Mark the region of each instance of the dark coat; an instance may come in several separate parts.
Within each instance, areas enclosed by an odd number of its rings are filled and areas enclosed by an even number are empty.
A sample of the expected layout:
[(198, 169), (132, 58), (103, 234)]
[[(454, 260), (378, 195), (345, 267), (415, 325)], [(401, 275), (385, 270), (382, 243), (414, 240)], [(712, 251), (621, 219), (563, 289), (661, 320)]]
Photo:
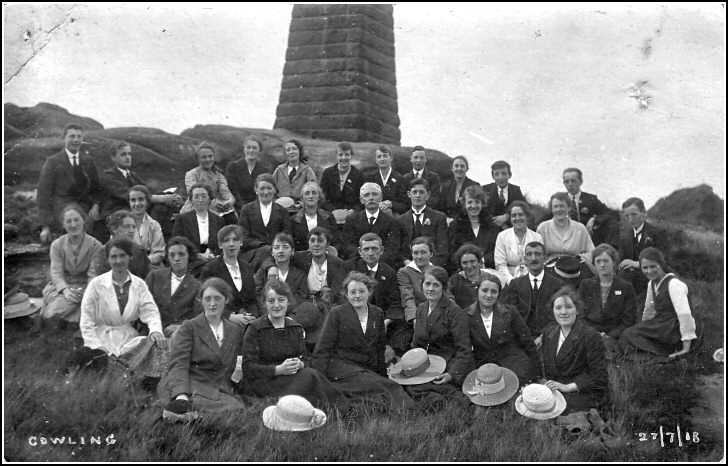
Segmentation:
[(188, 271), (172, 296), (171, 293), (171, 268), (162, 268), (150, 271), (146, 278), (147, 285), (159, 310), (163, 327), (173, 324), (179, 324), (185, 320), (191, 319), (202, 311), (201, 303), (196, 299), (201, 283)]
[(275, 377), (275, 367), (290, 358), (300, 358), (306, 366), (310, 366), (310, 360), (304, 339), (304, 330), (302, 326), (291, 318), (285, 318), (284, 327), (285, 337), (282, 338), (276, 334), (277, 330), (273, 326), (267, 316), (263, 316), (250, 323), (246, 330), (244, 338), (242, 370), (246, 380), (264, 382)]
[[(480, 227), (477, 238), (474, 234), (467, 214), (464, 214), (451, 222), (448, 233), (450, 245), (449, 250), (453, 263), (455, 260), (455, 255), (460, 246), (470, 243), (476, 245), (482, 250), (485, 267), (495, 269), (494, 256), (495, 245), (498, 235), (502, 230), (490, 221), (490, 215), (483, 210), (480, 216)], [(460, 269), (460, 264), (454, 264), (456, 270)]]
[[(386, 264), (380, 261), (374, 279), (375, 280), (374, 289), (370, 296), (370, 303), (378, 307), (384, 311), (385, 315), (385, 319), (404, 319), (404, 315), (401, 304), (396, 272)], [(347, 274), (352, 271), (368, 274), (368, 267), (362, 258), (360, 257), (350, 259), (344, 262), (345, 272)]]
[(601, 289), (599, 277), (583, 280), (578, 289), (578, 293), (585, 305), (584, 320), (588, 325), (600, 332), (606, 333), (611, 338), (618, 339), (624, 329), (630, 326), (634, 325), (637, 313), (638, 305), (634, 289), (630, 283), (617, 277), (614, 278), (605, 306), (602, 306)]
[(345, 183), (343, 189), (340, 189), (338, 164), (326, 168), (323, 172), (320, 185), (324, 194), (325, 199), (322, 208), (330, 212), (339, 209), (348, 209), (361, 210), (363, 206), (360, 201), (360, 189), (363, 183), (363, 178), (361, 173), (356, 167), (352, 166)]
[(235, 198), (235, 208), (239, 211), (246, 204), (255, 201), (257, 197), (254, 188), (257, 176), (264, 173), (272, 173), (259, 161), (257, 162), (252, 173), (248, 173), (247, 163), (244, 158), (230, 162), (226, 168), (225, 175), (229, 189)]
[(524, 318), (528, 326), (532, 336), (535, 338), (539, 336), (547, 324), (554, 321), (553, 312), (549, 307), (549, 302), (554, 293), (564, 286), (563, 282), (544, 272), (543, 281), (539, 283), (539, 289), (538, 300), (535, 313), (531, 313), (531, 304), (532, 284), (530, 281), (530, 275), (526, 275), (513, 279), (510, 283), (503, 291), (503, 295), (500, 301), (505, 304), (509, 304), (515, 306)]
[(391, 173), (386, 185), (383, 185), (382, 178), (378, 169), (376, 169), (372, 172), (368, 173), (363, 176), (363, 181), (377, 183), (382, 189), (382, 201), (388, 200), (392, 202), (392, 209), (394, 213), (399, 214), (404, 212), (409, 208), (409, 204), (407, 196), (408, 187), (405, 183), (403, 176), (392, 169)]
[(242, 284), (240, 291), (236, 289), (234, 282), (226, 265), (225, 266), (223, 255), (208, 262), (202, 268), (200, 275), (200, 281), (204, 282), (207, 278), (214, 277), (220, 278), (230, 286), (232, 291), (232, 300), (227, 304), (226, 315), (230, 312), (236, 314), (241, 312), (241, 309), (254, 315), (261, 316), (256, 297), (256, 287), (252, 267), (248, 264), (238, 257), (238, 265), (240, 269)]
[(453, 383), (459, 386), (474, 366), (468, 319), (467, 313), (444, 295), (428, 317), (429, 302), (420, 303), (417, 309), (412, 348), (425, 348), (429, 354), (437, 355), (443, 357), (447, 363), (446, 371), (453, 377)]
[(101, 202), (102, 190), (97, 169), (93, 159), (80, 151), (78, 152), (80, 166), (84, 174), (84, 179), (76, 186), (74, 175), (74, 171), (65, 149), (47, 158), (41, 170), (37, 192), (38, 218), (40, 225), (49, 226), (55, 231), (62, 231), (59, 216), (63, 208), (70, 203), (77, 203), (88, 212), (94, 204)]
[[(345, 275), (344, 262), (339, 258), (327, 254), (327, 284), (332, 292), (333, 304), (338, 304), (344, 302), (343, 282)], [(295, 253), (292, 259), (292, 263), (303, 272), (307, 280), (308, 275), (312, 262), (312, 255), (310, 251), (302, 251)]]
[[(196, 216), (196, 212), (193, 210), (183, 214), (179, 214), (176, 218), (172, 230), (172, 236), (184, 236), (203, 252), (200, 243), (199, 231)], [(225, 225), (225, 221), (220, 216), (208, 211), (208, 239), (207, 250), (212, 252), (213, 254), (218, 255), (222, 252), (218, 244), (217, 235), (218, 231)]]
[(178, 394), (200, 395), (211, 400), (218, 400), (220, 392), (232, 395), (232, 387), (230, 379), (234, 370), (238, 355), (242, 355), (243, 331), (242, 327), (223, 318), (223, 343), (220, 347), (203, 313), (194, 318), (183, 322), (172, 338), (169, 357), (168, 372), (160, 385), (166, 389), (170, 399), (174, 399)]
[(242, 228), (244, 241), (242, 251), (246, 251), (259, 248), (264, 245), (271, 245), (276, 234), (280, 232), (286, 232), (290, 234), (292, 229), (290, 215), (286, 209), (273, 201), (271, 215), (267, 226), (264, 224), (259, 201), (256, 200), (243, 206), (240, 212), (238, 223)]
[[(422, 177), (428, 182), (430, 195), (426, 205), (436, 210), (438, 208), (440, 201), (439, 201), (441, 185), (439, 175), (425, 168), (422, 172)], [(403, 175), (404, 183), (404, 192), (406, 197), (409, 188), (409, 184), (415, 177), (414, 171), (410, 171)], [(407, 202), (407, 206), (411, 207), (411, 202)], [(409, 201), (408, 196), (407, 199)]]
[(460, 190), (456, 202), (455, 195), (457, 188), (456, 181), (452, 180), (441, 185), (441, 189), (439, 197), (439, 203), (437, 209), (438, 210), (446, 214), (447, 218), (457, 218), (464, 214), (464, 192), (467, 187), (475, 185), (476, 186), (480, 186), (480, 184), (473, 180), (466, 177)]
[[(132, 253), (128, 267), (129, 272), (134, 275), (141, 278), (146, 277), (150, 269), (150, 263), (146, 252), (143, 247), (136, 243), (132, 243)], [(111, 268), (107, 260), (105, 247), (102, 247), (93, 257), (89, 268), (88, 275), (89, 279), (93, 278), (111, 270)]]
[[(434, 253), (431, 262), (436, 265), (444, 267), (449, 259), (448, 246), (449, 248), (447, 218), (444, 214), (429, 207), (426, 207), (421, 220), (422, 224), (421, 234), (418, 236), (427, 236), (431, 238), (434, 244)], [(416, 238), (415, 231), (415, 223), (412, 210), (408, 210), (396, 219), (401, 225), (404, 238)], [(411, 249), (408, 248), (407, 259), (412, 260)]]
[[(309, 231), (304, 212), (305, 211), (301, 210), (291, 217), (292, 233), (296, 251), (303, 251), (308, 250), (308, 235)], [(331, 234), (331, 238), (329, 245), (339, 250), (341, 246), (339, 234), (339, 228), (335, 218), (330, 212), (322, 209), (317, 209), (317, 226), (327, 228)]]
[(398, 269), (403, 260), (408, 254), (410, 238), (403, 234), (401, 224), (385, 213), (380, 211), (376, 221), (371, 230), (366, 209), (354, 213), (347, 218), (343, 228), (341, 257), (348, 259), (358, 256), (359, 241), (362, 235), (371, 231), (377, 234), (382, 238), (384, 250), (381, 260), (394, 269)]
[(386, 369), (384, 359), (384, 353), (386, 340), (383, 311), (374, 305), (368, 305), (368, 311), (367, 332), (363, 333), (356, 311), (350, 303), (332, 308), (326, 318), (313, 355), (312, 362), (313, 367), (323, 373), (331, 380), (338, 380), (357, 373), (365, 369), (386, 377)]
[[(113, 167), (104, 171), (100, 176), (100, 182), (102, 189), (101, 195), (100, 214), (102, 219), (104, 219), (113, 212), (123, 209), (129, 210), (129, 188), (136, 185), (147, 185), (134, 171), (129, 170), (129, 178), (124, 177), (120, 170), (115, 167)], [(148, 205), (146, 210), (150, 211), (151, 205)]]
[(606, 392), (608, 384), (608, 375), (605, 357), (605, 347), (601, 337), (597, 331), (577, 319), (569, 334), (566, 338), (558, 354), (556, 352), (561, 329), (557, 323), (549, 324), (544, 331), (543, 344), (544, 370), (544, 377), (565, 384), (576, 383), (580, 393), (597, 392)]
[[(639, 243), (635, 244), (634, 239), (634, 233), (632, 228), (628, 228), (621, 232), (619, 239), (618, 250), (622, 259), (639, 260), (639, 254), (648, 247), (654, 247), (660, 250), (665, 256), (669, 260), (671, 248), (669, 234), (666, 230), (645, 221), (641, 234)], [(635, 292), (639, 295), (646, 293), (648, 280), (639, 268), (634, 269), (626, 269), (619, 271), (618, 276), (630, 282), (634, 288)]]
[(524, 202), (527, 202), (521, 191), (520, 187), (509, 183), (507, 187), (508, 194), (507, 197), (507, 203), (504, 204), (499, 197), (499, 190), (496, 183), (490, 183), (482, 187), (487, 196), (488, 202), (488, 211), (491, 216), (498, 216), (506, 213), (509, 205), (513, 202), (517, 200)]

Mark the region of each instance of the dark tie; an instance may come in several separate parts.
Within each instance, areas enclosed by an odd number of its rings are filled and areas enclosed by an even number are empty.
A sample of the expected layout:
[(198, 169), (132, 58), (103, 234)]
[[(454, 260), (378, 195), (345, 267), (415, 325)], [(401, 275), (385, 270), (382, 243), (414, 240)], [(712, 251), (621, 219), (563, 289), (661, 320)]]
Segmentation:
[(538, 283), (538, 279), (534, 277), (533, 282), (533, 286), (531, 296), (531, 310), (534, 311), (536, 310), (539, 294)]
[(632, 259), (636, 261), (639, 256), (639, 247), (640, 233), (635, 233), (633, 239), (633, 248)]
[(72, 157), (73, 163), (72, 163), (74, 174), (74, 180), (76, 184), (81, 183), (84, 181), (84, 177), (83, 170), (79, 163), (78, 156), (74, 156)]
[(368, 272), (368, 277), (373, 280), (375, 279), (375, 271), (371, 269), (369, 269)]
[(418, 214), (415, 214), (416, 218), (416, 220), (414, 230), (414, 236), (417, 237), (422, 236), (422, 224), (421, 219), (422, 213)]
[(571, 195), (572, 202), (571, 207), (571, 216), (574, 220), (581, 221), (580, 218), (580, 214), (579, 210), (578, 201), (575, 195)]
[(499, 201), (504, 204), (505, 204), (505, 200), (504, 189), (500, 189), (499, 192)]
[(292, 182), (296, 174), (296, 168), (294, 167), (290, 172), (288, 175), (289, 181), (289, 183), (293, 183)]
[(372, 216), (370, 217), (369, 218), (369, 229), (370, 233), (373, 228), (375, 220), (375, 218), (376, 217)]

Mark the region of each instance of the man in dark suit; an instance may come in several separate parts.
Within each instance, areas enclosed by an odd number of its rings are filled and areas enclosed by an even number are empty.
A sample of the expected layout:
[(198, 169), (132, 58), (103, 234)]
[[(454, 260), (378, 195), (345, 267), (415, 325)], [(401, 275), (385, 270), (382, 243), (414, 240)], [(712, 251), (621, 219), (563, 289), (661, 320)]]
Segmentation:
[(577, 168), (568, 168), (563, 171), (563, 182), (572, 201), (572, 205), (569, 212), (570, 218), (585, 225), (590, 234), (592, 234), (597, 216), (610, 216), (611, 213), (608, 207), (600, 201), (596, 195), (580, 191), (583, 183), (583, 178), (581, 170)]
[(427, 202), (428, 207), (436, 208), (439, 204), (440, 186), (440, 180), (439, 175), (425, 168), (427, 160), (426, 155), (426, 149), (421, 146), (415, 146), (412, 151), (410, 159), (412, 166), (412, 170), (404, 175), (404, 186), (409, 187), (411, 181), (414, 179), (422, 178), (427, 180), (430, 190), (430, 196)]
[(42, 226), (40, 237), (41, 242), (51, 242), (53, 234), (62, 233), (59, 215), (63, 208), (70, 203), (77, 203), (88, 212), (88, 218), (91, 223), (97, 220), (99, 216), (101, 189), (98, 172), (93, 159), (80, 151), (83, 140), (84, 131), (81, 125), (74, 123), (68, 123), (63, 130), (64, 150), (48, 158), (45, 162), (41, 170), (38, 186), (37, 202), (39, 214), (38, 219)]
[(541, 346), (543, 329), (550, 322), (554, 321), (553, 311), (549, 307), (549, 303), (554, 293), (564, 286), (563, 282), (544, 272), (544, 268), (546, 253), (544, 245), (539, 242), (531, 242), (525, 245), (525, 258), (530, 274), (513, 279), (508, 286), (504, 289), (502, 301), (506, 304), (515, 305), (525, 320), (537, 347)]
[(399, 214), (407, 210), (408, 204), (406, 197), (406, 186), (403, 177), (392, 168), (392, 163), (393, 159), (391, 149), (383, 145), (377, 147), (375, 151), (375, 160), (377, 169), (363, 176), (363, 182), (371, 182), (379, 185), (381, 189), (381, 194), (380, 209), (385, 211), (391, 215), (392, 213)]
[(357, 168), (351, 165), (351, 161), (353, 154), (353, 148), (349, 142), (340, 142), (337, 147), (337, 153), (338, 163), (325, 169), (322, 175), (320, 184), (325, 196), (325, 201), (321, 207), (325, 210), (332, 212), (335, 210), (348, 210), (349, 214), (356, 210), (361, 210), (362, 207), (359, 201), (359, 192), (363, 181), (361, 173)]
[(639, 198), (633, 197), (626, 200), (622, 205), (622, 215), (631, 227), (621, 233), (619, 241), (619, 250), (622, 260), (619, 264), (618, 276), (632, 283), (638, 297), (646, 292), (647, 285), (649, 281), (640, 270), (639, 256), (642, 251), (648, 247), (654, 247), (658, 249), (668, 258), (670, 250), (668, 232), (647, 222), (647, 213), (644, 202)]
[[(410, 181), (408, 193), (412, 206), (410, 210), (399, 216), (397, 220), (400, 224), (405, 238), (416, 238), (422, 236), (427, 236), (433, 241), (434, 247), (433, 256), (430, 262), (443, 268), (449, 259), (448, 246), (448, 239), (447, 218), (444, 214), (431, 208), (426, 205), (431, 193), (427, 179), (423, 178), (415, 178)], [(406, 257), (405, 264), (412, 260), (411, 250)]]
[(365, 210), (354, 213), (347, 218), (343, 228), (342, 249), (342, 256), (345, 260), (357, 256), (359, 239), (366, 233), (372, 232), (377, 234), (382, 238), (384, 245), (384, 252), (382, 260), (395, 270), (402, 266), (403, 260), (408, 254), (409, 238), (403, 237), (401, 226), (395, 219), (380, 210), (381, 196), (381, 188), (377, 183), (367, 182), (362, 187), (360, 191), (360, 198)]
[(508, 228), (510, 224), (507, 211), (510, 204), (516, 200), (526, 202), (519, 186), (508, 183), (512, 175), (510, 164), (504, 161), (497, 161), (491, 165), (491, 173), (495, 182), (483, 186), (483, 189), (487, 196), (488, 207), (488, 211), (493, 218), (493, 222), (498, 226), (504, 229)]

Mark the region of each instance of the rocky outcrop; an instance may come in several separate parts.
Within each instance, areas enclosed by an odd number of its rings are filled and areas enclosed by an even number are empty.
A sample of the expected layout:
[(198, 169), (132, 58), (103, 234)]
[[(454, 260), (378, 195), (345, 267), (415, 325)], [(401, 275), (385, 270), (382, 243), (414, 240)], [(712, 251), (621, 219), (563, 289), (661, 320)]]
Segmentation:
[(33, 107), (19, 107), (11, 103), (4, 103), (5, 126), (10, 126), (12, 130), (5, 133), (5, 142), (19, 137), (32, 138), (62, 136), (62, 130), (67, 123), (77, 123), (82, 125), (87, 131), (103, 129), (101, 124), (90, 118), (73, 115), (63, 108), (53, 104), (41, 102)]
[(672, 224), (678, 226), (686, 226), (694, 228), (702, 228), (722, 234), (724, 227), (724, 202), (715, 194), (710, 186), (704, 184), (696, 187), (680, 189), (666, 197), (659, 200), (648, 212), (649, 217), (658, 221)]

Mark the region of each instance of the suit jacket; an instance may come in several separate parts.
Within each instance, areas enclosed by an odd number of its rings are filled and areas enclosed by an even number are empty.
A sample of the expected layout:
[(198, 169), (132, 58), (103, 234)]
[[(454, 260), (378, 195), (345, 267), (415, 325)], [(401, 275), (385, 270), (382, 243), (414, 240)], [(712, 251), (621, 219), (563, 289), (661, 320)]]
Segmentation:
[(585, 305), (584, 322), (599, 332), (607, 333), (612, 339), (618, 339), (624, 329), (635, 324), (638, 305), (634, 289), (630, 283), (618, 277), (614, 277), (605, 306), (602, 306), (601, 289), (599, 277), (582, 280), (577, 292)]
[(458, 306), (444, 295), (428, 317), (429, 302), (423, 302), (417, 307), (412, 348), (425, 348), (428, 353), (443, 357), (447, 363), (446, 370), (453, 378), (453, 383), (459, 386), (474, 366), (468, 319), (467, 314)]
[[(303, 251), (308, 250), (308, 236), (309, 230), (304, 211), (300, 210), (291, 217), (292, 232), (296, 251)], [(328, 211), (321, 209), (317, 209), (317, 226), (327, 228), (331, 234), (331, 240), (328, 244), (338, 250), (341, 248), (339, 233), (339, 227), (333, 215)]]
[(496, 183), (490, 183), (482, 187), (487, 196), (488, 202), (488, 211), (491, 216), (498, 216), (506, 213), (508, 207), (512, 202), (517, 200), (527, 202), (521, 191), (520, 187), (509, 183), (507, 187), (507, 203), (503, 203), (500, 199), (499, 194), (499, 190)]
[[(333, 304), (339, 304), (345, 301), (343, 289), (343, 282), (345, 275), (344, 262), (339, 258), (327, 254), (327, 284), (332, 292)], [(308, 275), (312, 262), (312, 255), (310, 251), (301, 251), (295, 253), (292, 259), (292, 264), (303, 272), (307, 280)]]
[(253, 268), (248, 264), (238, 257), (238, 265), (241, 273), (242, 285), (240, 290), (238, 291), (227, 267), (224, 262), (223, 255), (208, 262), (202, 269), (200, 275), (200, 281), (204, 282), (207, 278), (214, 277), (220, 278), (230, 286), (232, 291), (232, 300), (228, 303), (225, 316), (227, 316), (231, 313), (236, 314), (242, 309), (256, 316), (260, 316), (260, 311), (257, 303), (255, 281), (253, 275)]
[(378, 184), (382, 189), (382, 200), (388, 200), (392, 202), (392, 209), (394, 213), (402, 213), (409, 208), (409, 204), (407, 196), (407, 192), (408, 188), (405, 184), (403, 176), (397, 173), (393, 168), (385, 186), (382, 181), (382, 178), (378, 169), (363, 175), (364, 182), (372, 182)]
[(401, 224), (384, 212), (380, 211), (371, 231), (367, 211), (363, 210), (355, 213), (347, 217), (343, 228), (342, 249), (342, 258), (347, 259), (357, 256), (360, 237), (370, 231), (376, 233), (382, 238), (384, 250), (381, 260), (394, 269), (398, 268), (403, 260), (408, 255), (409, 243), (409, 238), (403, 235)]
[(230, 379), (234, 370), (238, 355), (242, 355), (243, 331), (242, 327), (223, 318), (223, 339), (222, 346), (219, 345), (204, 314), (201, 314), (194, 318), (183, 322), (172, 338), (170, 345), (168, 371), (160, 385), (165, 389), (171, 400), (180, 394), (197, 395), (213, 400), (219, 400), (221, 392), (232, 396), (232, 387)]
[(273, 239), (277, 233), (284, 232), (291, 233), (291, 222), (289, 213), (285, 208), (274, 202), (273, 203), (270, 218), (267, 227), (263, 221), (260, 204), (258, 200), (245, 204), (240, 212), (238, 223), (243, 228), (243, 244), (242, 251), (246, 251), (259, 248), (260, 246), (272, 244)]
[(145, 280), (160, 312), (163, 327), (167, 327), (172, 324), (178, 324), (191, 318), (203, 311), (200, 302), (196, 299), (201, 283), (188, 271), (174, 293), (171, 295), (171, 268), (153, 269), (147, 276)]
[(592, 217), (606, 215), (610, 214), (610, 211), (607, 206), (600, 201), (596, 195), (588, 193), (582, 192), (579, 199), (579, 216), (580, 220), (578, 219), (573, 210), (570, 209), (570, 218), (579, 221), (585, 225)]
[[(421, 234), (418, 236), (426, 236), (431, 238), (434, 244), (434, 253), (431, 262), (436, 265), (444, 267), (449, 258), (448, 247), (449, 247), (447, 217), (442, 213), (427, 206), (423, 212)], [(415, 223), (412, 210), (408, 210), (396, 219), (401, 225), (404, 238), (415, 239)], [(411, 249), (408, 249), (407, 259), (412, 260)], [(411, 243), (411, 240), (406, 243)]]
[(321, 185), (324, 195), (324, 201), (322, 208), (330, 212), (337, 209), (348, 209), (361, 210), (363, 207), (360, 201), (360, 189), (363, 183), (363, 178), (361, 173), (356, 167), (352, 166), (344, 185), (344, 189), (340, 189), (338, 163), (325, 169), (322, 175), (321, 181)]
[[(386, 319), (399, 320), (404, 319), (404, 315), (401, 304), (396, 272), (386, 264), (380, 261), (378, 264), (377, 271), (374, 277), (375, 282), (373, 291), (370, 295), (370, 303), (378, 307), (384, 311)], [(368, 274), (368, 266), (361, 257), (346, 260), (344, 264), (346, 274), (352, 271)]]
[(77, 189), (73, 170), (65, 149), (47, 158), (41, 170), (38, 186), (37, 200), (39, 221), (42, 226), (49, 226), (55, 231), (61, 231), (59, 216), (63, 208), (68, 204), (73, 202), (77, 203), (88, 212), (95, 203), (100, 203), (102, 195), (102, 190), (97, 169), (92, 158), (81, 151), (78, 153), (80, 165), (84, 173), (84, 179)]
[(657, 248), (667, 256), (670, 249), (668, 241), (668, 233), (666, 230), (645, 221), (641, 234), (639, 243), (635, 245), (634, 240), (634, 233), (632, 227), (626, 230), (621, 232), (619, 240), (619, 250), (620, 254), (623, 259), (639, 260), (639, 254), (648, 247), (653, 247)]
[(342, 379), (365, 370), (369, 370), (382, 376), (386, 377), (386, 369), (384, 361), (384, 352), (386, 340), (383, 311), (375, 306), (369, 304), (366, 332), (363, 332), (356, 312), (350, 303), (332, 308), (326, 317), (315, 349), (312, 358), (312, 366), (334, 381)]
[(532, 336), (535, 338), (539, 336), (547, 324), (554, 321), (553, 312), (548, 305), (551, 298), (554, 293), (564, 286), (563, 282), (544, 272), (543, 280), (539, 284), (539, 290), (535, 313), (531, 313), (531, 301), (532, 285), (529, 274), (513, 279), (510, 283), (503, 291), (503, 296), (501, 300), (503, 303), (515, 306), (524, 318), (528, 326)]
[(581, 321), (578, 317), (569, 334), (565, 339), (560, 350), (556, 352), (561, 329), (558, 324), (554, 322), (548, 325), (544, 331), (543, 344), (544, 378), (566, 384), (575, 382), (580, 393), (597, 392), (606, 391), (608, 384), (607, 364), (605, 358), (605, 347), (601, 337), (598, 332)]
[(255, 181), (258, 175), (271, 172), (259, 161), (256, 163), (252, 173), (248, 172), (247, 163), (243, 157), (242, 159), (230, 162), (226, 168), (225, 177), (227, 181), (229, 189), (235, 198), (235, 209), (239, 211), (245, 204), (255, 201), (257, 197), (254, 190)]
[(100, 184), (102, 188), (100, 210), (102, 220), (113, 212), (123, 209), (129, 209), (129, 188), (136, 185), (142, 185), (146, 186), (146, 183), (135, 173), (130, 170), (128, 180), (115, 166), (102, 172), (100, 179)]
[(466, 188), (473, 185), (480, 186), (478, 183), (471, 179), (466, 177), (460, 190), (459, 189), (457, 200), (455, 199), (455, 195), (457, 188), (457, 183), (453, 180), (443, 184), (442, 183), (439, 198), (439, 203), (437, 209), (438, 210), (446, 214), (447, 218), (457, 218), (465, 213), (464, 208), (464, 192)]
[[(438, 208), (440, 201), (439, 201), (441, 185), (439, 175), (425, 168), (422, 172), (422, 177), (427, 180), (429, 187), (430, 197), (429, 197), (426, 205), (434, 209)], [(414, 171), (410, 171), (403, 175), (404, 183), (404, 189), (405, 197), (409, 188), (409, 184), (415, 177)], [(411, 202), (406, 202), (410, 208), (411, 206)], [(406, 199), (409, 201), (409, 198)]]
[(310, 181), (316, 181), (316, 175), (312, 168), (301, 161), (296, 169), (296, 173), (291, 182), (288, 177), (288, 164), (284, 163), (280, 165), (274, 170), (273, 175), (275, 179), (278, 191), (278, 196), (283, 197), (287, 196), (292, 198), (297, 201), (301, 199), (301, 192), (304, 185)]
[[(179, 214), (175, 220), (172, 231), (172, 236), (183, 236), (190, 240), (196, 246), (201, 249), (199, 231), (196, 216), (196, 212), (193, 210), (183, 214)], [(208, 239), (207, 250), (211, 251), (213, 254), (218, 255), (222, 252), (218, 244), (217, 235), (218, 231), (225, 225), (225, 221), (220, 216), (208, 211)]]
[(525, 352), (535, 367), (539, 367), (540, 363), (533, 338), (524, 320), (519, 312), (513, 307), (498, 302), (493, 311), (493, 317), (491, 329), (491, 336), (488, 335), (481, 317), (479, 303), (475, 302), (465, 310), (469, 317), (470, 338), (473, 348), (475, 363), (477, 367), (489, 362), (499, 362), (504, 355), (517, 350)]
[[(467, 213), (451, 222), (448, 233), (450, 246), (449, 251), (453, 261), (455, 260), (455, 255), (460, 246), (468, 243), (473, 244), (481, 248), (485, 267), (495, 269), (494, 256), (495, 245), (498, 235), (502, 230), (490, 221), (490, 216), (487, 212), (482, 211), (480, 217), (480, 227), (477, 237), (474, 234)], [(460, 264), (454, 264), (456, 270), (460, 269)]]

